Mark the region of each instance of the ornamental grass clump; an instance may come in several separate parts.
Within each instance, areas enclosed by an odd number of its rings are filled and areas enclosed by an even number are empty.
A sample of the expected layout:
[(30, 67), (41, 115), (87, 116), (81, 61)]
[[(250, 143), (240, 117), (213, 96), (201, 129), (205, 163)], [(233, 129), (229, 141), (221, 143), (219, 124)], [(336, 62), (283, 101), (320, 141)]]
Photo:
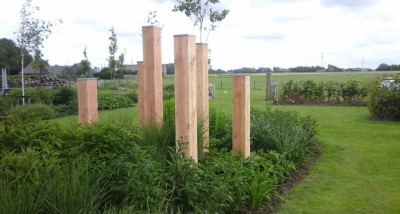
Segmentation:
[(252, 151), (260, 151), (258, 150), (268, 151), (273, 150), (284, 156), (288, 160), (295, 162), (300, 162), (305, 160), (311, 154), (315, 152), (318, 147), (316, 123), (316, 120), (308, 116), (303, 117), (294, 112), (272, 111), (270, 109), (262, 110), (255, 108), (251, 108), (251, 145)]

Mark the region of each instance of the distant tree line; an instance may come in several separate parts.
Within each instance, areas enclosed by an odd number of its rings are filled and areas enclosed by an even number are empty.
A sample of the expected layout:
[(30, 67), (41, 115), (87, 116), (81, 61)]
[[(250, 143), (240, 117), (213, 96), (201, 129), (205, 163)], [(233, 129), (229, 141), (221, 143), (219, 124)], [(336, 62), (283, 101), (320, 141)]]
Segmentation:
[(379, 65), (377, 69), (376, 67), (376, 71), (400, 71), (400, 64), (398, 65), (394, 64), (390, 65), (383, 63)]

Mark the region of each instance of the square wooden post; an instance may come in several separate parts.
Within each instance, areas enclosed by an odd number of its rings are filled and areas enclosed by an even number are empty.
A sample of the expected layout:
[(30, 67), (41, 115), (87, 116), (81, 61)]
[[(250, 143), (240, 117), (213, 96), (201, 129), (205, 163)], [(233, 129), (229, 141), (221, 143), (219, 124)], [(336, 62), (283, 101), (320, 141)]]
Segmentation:
[[(196, 51), (195, 36), (189, 35), (174, 35), (174, 54), (175, 76), (175, 117), (176, 129), (177, 151), (183, 153), (184, 157), (191, 158), (197, 162), (198, 158), (197, 145), (197, 106), (196, 63)], [(180, 145), (183, 143), (187, 143), (187, 145)], [(185, 146), (182, 148), (179, 146)]]
[(145, 117), (146, 119), (145, 112), (145, 97), (146, 93), (145, 90), (146, 88), (144, 83), (145, 77), (145, 72), (143, 68), (143, 63), (142, 61), (138, 61), (137, 64), (137, 77), (138, 97), (138, 110), (139, 126), (142, 127), (145, 125)]
[(143, 46), (143, 69), (146, 73), (144, 76), (144, 85), (146, 88), (145, 93), (146, 99), (144, 99), (145, 119), (146, 123), (152, 123), (160, 125), (162, 121), (163, 117), (163, 103), (162, 80), (162, 74), (161, 51), (161, 28), (153, 26), (142, 26)]
[(234, 75), (232, 84), (233, 96), (233, 106), (232, 115), (233, 119), (232, 123), (233, 129), (233, 142), (232, 149), (234, 153), (239, 152), (245, 160), (250, 154), (250, 75)]
[(208, 75), (208, 45), (204, 43), (196, 43), (196, 61), (197, 67), (196, 71), (197, 75), (197, 110), (198, 118), (203, 124), (202, 130), (201, 132), (203, 140), (203, 153), (207, 153), (209, 150), (209, 97), (208, 84), (209, 80)]
[(97, 87), (97, 79), (95, 78), (78, 78), (77, 80), (78, 92), (78, 99), (79, 119), (79, 123), (85, 123), (98, 121), (98, 110)]

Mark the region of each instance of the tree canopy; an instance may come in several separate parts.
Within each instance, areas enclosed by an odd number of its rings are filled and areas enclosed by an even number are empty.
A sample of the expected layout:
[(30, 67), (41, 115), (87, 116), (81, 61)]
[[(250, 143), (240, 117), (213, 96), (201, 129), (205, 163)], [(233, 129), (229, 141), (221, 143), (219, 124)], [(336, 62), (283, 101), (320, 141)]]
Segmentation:
[[(1, 38), (3, 39), (0, 39), (0, 68), (5, 68), (9, 70), (10, 74), (17, 74), (20, 72), (21, 68), (20, 51), (19, 47), (15, 44), (15, 42), (10, 39), (5, 38)], [(25, 56), (24, 60), (24, 64), (26, 65), (30, 63), (33, 59), (33, 58), (25, 49), (24, 52)]]
[[(218, 27), (218, 23), (225, 19), (229, 12), (229, 10), (216, 10), (212, 8), (216, 5), (221, 2), (218, 0), (176, 0), (177, 4), (174, 6), (173, 11), (176, 12), (182, 12), (193, 21), (194, 26), (198, 26), (200, 37), (200, 42), (202, 42), (202, 35), (203, 31), (209, 31), (207, 32), (214, 31)], [(207, 33), (207, 37), (205, 41), (207, 41), (208, 35)]]

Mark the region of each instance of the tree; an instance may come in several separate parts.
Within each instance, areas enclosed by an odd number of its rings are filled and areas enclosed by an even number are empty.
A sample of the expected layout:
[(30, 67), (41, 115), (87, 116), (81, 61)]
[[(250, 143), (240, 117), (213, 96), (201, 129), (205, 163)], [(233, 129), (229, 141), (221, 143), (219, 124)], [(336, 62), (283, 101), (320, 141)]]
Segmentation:
[[(10, 39), (5, 38), (1, 38), (3, 39), (0, 39), (0, 68), (4, 68), (8, 69), (10, 74), (13, 75), (18, 74), (21, 68), (20, 52), (19, 48), (15, 43), (15, 42)], [(25, 50), (25, 53), (24, 64), (29, 64), (32, 60), (33, 59), (31, 55)]]
[(115, 54), (118, 48), (117, 41), (117, 37), (113, 27), (111, 27), (109, 31), (110, 31), (111, 35), (108, 39), (110, 40), (109, 51), (110, 55), (108, 61), (109, 64), (108, 67), (111, 73), (111, 79), (114, 80), (114, 89), (115, 87), (115, 73), (117, 66), (118, 62), (115, 58)]
[(396, 65), (394, 64), (390, 65), (383, 63), (379, 65), (377, 69), (376, 67), (376, 71), (393, 71), (400, 70), (400, 65)]
[(166, 71), (167, 75), (173, 75), (174, 73), (174, 64), (173, 63), (170, 63), (166, 64)]
[[(229, 10), (223, 10), (219, 11), (212, 8), (212, 5), (216, 6), (219, 2), (219, 0), (176, 0), (177, 4), (173, 9), (174, 12), (182, 12), (193, 21), (194, 25), (198, 27), (200, 36), (200, 42), (202, 42), (202, 36), (203, 30), (208, 31), (207, 36), (205, 42), (207, 42), (208, 36), (210, 31), (214, 31), (218, 27), (218, 23), (225, 19), (229, 12)], [(208, 22), (209, 26), (206, 26)]]
[(342, 71), (345, 69), (339, 68), (336, 66), (329, 64), (328, 63), (328, 67), (327, 70), (330, 71)]
[(121, 72), (119, 73), (123, 73), (125, 69), (124, 63), (125, 59), (125, 55), (126, 49), (118, 56), (118, 59), (116, 59), (115, 55), (118, 49), (117, 35), (116, 34), (113, 27), (110, 28), (112, 29), (108, 30), (111, 32), (111, 36), (109, 38), (110, 41), (109, 50), (110, 55), (108, 60), (109, 64), (108, 67), (111, 73), (111, 79), (113, 79), (114, 85), (114, 89), (115, 87), (115, 78), (117, 70)]
[[(42, 56), (41, 49), (43, 46), (43, 41), (48, 38), (51, 33), (51, 29), (55, 23), (42, 20), (35, 17), (34, 16), (35, 13), (40, 10), (36, 5), (36, 7), (32, 5), (32, 0), (27, 0), (22, 6), (20, 13), (21, 22), (18, 31), (14, 33), (17, 34), (17, 42), (20, 49), (21, 61), (21, 71), (22, 93), (22, 101), (24, 106), (25, 102), (24, 95), (25, 97), (24, 85), (24, 60), (26, 52), (33, 53), (37, 56)], [(62, 22), (61, 19), (57, 21)]]
[(148, 13), (147, 22), (148, 24), (153, 25), (160, 25), (160, 23), (157, 18), (157, 11), (152, 11)]
[(32, 63), (32, 67), (35, 69), (40, 71), (41, 74), (45, 69), (45, 67), (49, 65), (48, 60), (46, 60), (42, 59), (41, 54), (37, 51), (36, 50)]
[(80, 67), (82, 72), (80, 75), (82, 75), (82, 74), (86, 76), (87, 77), (89, 77), (93, 75), (90, 72), (91, 66), (90, 68), (91, 64), (89, 60), (88, 61), (87, 52), (87, 47), (85, 47), (83, 52), (84, 58), (80, 63)]

